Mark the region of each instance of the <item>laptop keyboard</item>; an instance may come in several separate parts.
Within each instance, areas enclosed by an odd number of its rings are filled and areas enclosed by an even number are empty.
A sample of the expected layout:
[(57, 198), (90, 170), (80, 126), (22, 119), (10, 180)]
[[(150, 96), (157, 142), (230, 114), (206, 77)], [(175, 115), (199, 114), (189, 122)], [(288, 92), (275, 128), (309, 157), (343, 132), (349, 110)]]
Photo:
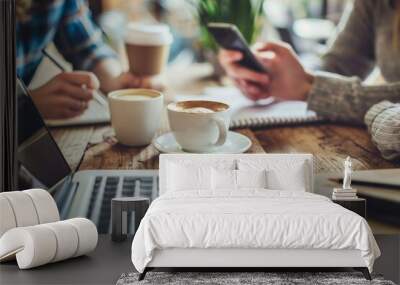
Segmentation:
[[(111, 200), (115, 197), (130, 197), (137, 196), (149, 198), (151, 202), (158, 194), (158, 176), (97, 176), (94, 180), (92, 191), (92, 196), (91, 196), (87, 212), (87, 217), (96, 223), (99, 233), (109, 233), (111, 230)], [(134, 213), (128, 213), (127, 218), (127, 233), (134, 233)]]
[(92, 215), (93, 210), (94, 206), (95, 200), (99, 191), (102, 179), (102, 177), (96, 177), (95, 180), (92, 191), (92, 195), (90, 201), (88, 210), (87, 215), (87, 217), (91, 217)]

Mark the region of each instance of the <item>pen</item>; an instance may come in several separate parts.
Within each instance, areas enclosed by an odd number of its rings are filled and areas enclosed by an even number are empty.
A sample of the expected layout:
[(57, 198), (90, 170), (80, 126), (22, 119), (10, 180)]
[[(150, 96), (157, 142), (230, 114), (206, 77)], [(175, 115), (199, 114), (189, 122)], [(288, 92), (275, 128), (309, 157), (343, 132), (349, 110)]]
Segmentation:
[[(66, 70), (55, 58), (55, 57), (50, 54), (44, 49), (43, 48), (42, 52), (44, 56), (45, 56), (53, 63), (63, 72), (67, 71)], [(93, 97), (98, 103), (104, 106), (107, 106), (107, 103), (105, 99), (100, 95), (96, 92), (94, 92)], [(86, 90), (87, 88), (87, 87), (84, 83), (82, 86), (82, 89)]]
[(43, 48), (42, 52), (44, 55), (62, 71), (66, 71), (66, 69), (51, 55), (44, 49)]

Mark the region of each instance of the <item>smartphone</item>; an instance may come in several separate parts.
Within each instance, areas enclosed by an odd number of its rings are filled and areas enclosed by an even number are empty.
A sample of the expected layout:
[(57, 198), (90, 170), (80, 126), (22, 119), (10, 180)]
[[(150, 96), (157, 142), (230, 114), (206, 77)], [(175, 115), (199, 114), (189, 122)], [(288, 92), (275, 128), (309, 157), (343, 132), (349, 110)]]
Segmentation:
[(249, 69), (259, 72), (264, 73), (269, 71), (259, 62), (250, 49), (246, 41), (242, 35), (239, 30), (235, 25), (226, 23), (209, 23), (207, 26), (208, 30), (213, 36), (218, 45), (225, 49), (231, 50), (235, 50), (239, 51), (243, 54), (243, 58), (239, 62), (239, 64)]

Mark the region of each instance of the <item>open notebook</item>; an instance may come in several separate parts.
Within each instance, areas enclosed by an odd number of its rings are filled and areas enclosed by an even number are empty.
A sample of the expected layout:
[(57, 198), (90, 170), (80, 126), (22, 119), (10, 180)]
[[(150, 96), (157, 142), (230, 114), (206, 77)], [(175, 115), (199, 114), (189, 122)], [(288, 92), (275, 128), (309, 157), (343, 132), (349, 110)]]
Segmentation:
[[(47, 120), (45, 121), (47, 125), (52, 127), (65, 126), (85, 125), (90, 124), (95, 124), (106, 123), (110, 122), (110, 117), (108, 105), (106, 99), (93, 100), (89, 101), (89, 106), (82, 115), (75, 117), (67, 119)], [(96, 94), (95, 96), (102, 98), (100, 94)], [(100, 100), (104, 103), (100, 103)]]
[[(98, 100), (90, 100), (88, 109), (81, 115), (73, 118), (68, 119), (46, 120), (46, 125), (53, 127), (64, 126), (71, 126), (93, 124), (97, 124), (110, 122), (110, 117), (108, 105), (106, 98), (100, 93), (94, 95), (100, 99)], [(44, 57), (37, 69), (33, 78), (29, 86), (31, 90), (43, 85), (60, 72), (59, 68), (46, 57)], [(59, 55), (54, 56), (65, 65), (66, 70), (72, 70), (71, 67), (66, 66), (67, 65), (60, 57)], [(53, 54), (57, 54), (53, 49), (52, 51)]]
[(231, 127), (253, 127), (274, 125), (295, 124), (307, 122), (315, 122), (320, 120), (316, 113), (307, 109), (307, 103), (300, 101), (275, 101), (272, 99), (261, 100), (255, 103), (252, 101), (247, 99), (237, 88), (231, 87), (210, 87), (205, 89), (203, 95), (178, 95), (173, 99), (176, 101), (189, 100), (206, 100), (223, 102), (231, 106), (232, 114)]

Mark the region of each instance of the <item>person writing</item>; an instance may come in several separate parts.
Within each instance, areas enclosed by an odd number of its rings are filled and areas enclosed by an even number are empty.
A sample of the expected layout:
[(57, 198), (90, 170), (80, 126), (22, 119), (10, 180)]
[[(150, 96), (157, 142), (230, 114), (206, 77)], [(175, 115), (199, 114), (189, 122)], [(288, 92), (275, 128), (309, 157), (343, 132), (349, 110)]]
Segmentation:
[[(236, 63), (242, 58), (241, 52), (221, 50), (219, 54), (219, 58), (228, 75), (234, 79), (237, 85), (248, 98), (255, 100), (271, 97), (286, 100), (300, 100), (307, 101), (309, 109), (313, 110), (318, 114), (332, 121), (360, 124), (366, 123), (374, 141), (385, 158), (392, 159), (400, 156), (400, 106), (396, 103), (400, 101), (400, 1), (356, 0), (352, 11), (345, 23), (340, 23), (340, 32), (327, 54), (322, 59), (322, 72), (311, 73), (304, 68), (289, 45), (281, 43), (259, 43), (254, 46), (255, 53), (261, 63), (269, 70), (268, 74), (260, 74), (240, 66)], [(386, 84), (372, 86), (366, 86), (362, 82), (377, 64), (380, 69)]]
[(84, 0), (16, 0), (17, 20), (16, 30), (17, 36), (17, 47), (16, 54), (17, 74), (28, 86), (43, 57), (42, 50), (52, 42), (68, 62), (72, 63), (74, 70), (80, 71), (64, 72), (57, 75), (41, 87), (31, 91), (32, 99), (45, 119), (57, 119), (78, 116), (88, 107), (88, 102), (92, 99), (94, 90), (100, 89), (105, 93), (118, 89), (139, 87), (144, 85), (144, 80), (130, 73), (124, 72), (117, 56), (103, 40), (102, 32), (92, 21), (90, 12)]

